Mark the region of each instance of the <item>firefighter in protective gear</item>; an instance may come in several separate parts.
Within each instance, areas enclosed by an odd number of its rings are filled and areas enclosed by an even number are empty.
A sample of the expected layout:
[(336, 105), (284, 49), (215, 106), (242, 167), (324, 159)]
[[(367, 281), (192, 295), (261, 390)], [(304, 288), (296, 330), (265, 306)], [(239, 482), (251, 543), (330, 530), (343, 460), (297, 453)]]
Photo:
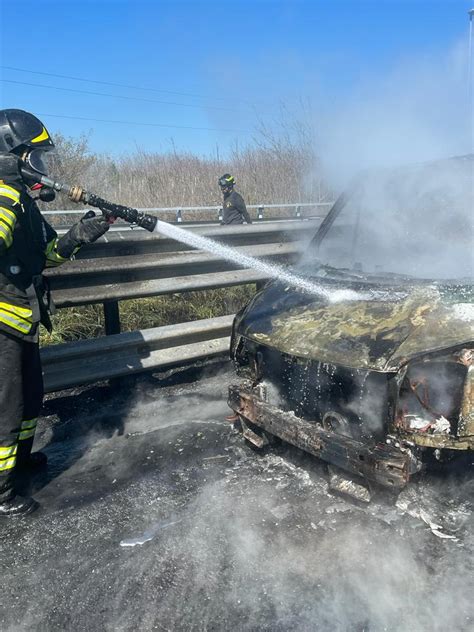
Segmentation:
[(34, 499), (16, 495), (15, 484), (18, 473), (46, 465), (46, 455), (38, 452), (31, 454), (37, 420), (43, 400), (43, 386), (38, 339), (40, 322), (51, 331), (50, 315), (53, 308), (46, 280), (42, 275), (43, 269), (60, 265), (71, 258), (82, 244), (93, 242), (107, 231), (110, 225), (101, 217), (84, 218), (60, 238), (42, 216), (34, 198), (38, 196), (44, 201), (54, 199), (54, 192), (35, 183), (34, 173), (47, 175), (44, 157), (55, 146), (45, 126), (33, 114), (17, 109), (0, 110), (0, 391), (0, 517), (23, 515), (31, 512), (39, 506)]
[(244, 222), (251, 224), (252, 222), (247, 210), (243, 197), (234, 190), (235, 178), (230, 174), (227, 173), (219, 178), (218, 183), (223, 195), (223, 215), (221, 223), (226, 225), (229, 224), (243, 224)]

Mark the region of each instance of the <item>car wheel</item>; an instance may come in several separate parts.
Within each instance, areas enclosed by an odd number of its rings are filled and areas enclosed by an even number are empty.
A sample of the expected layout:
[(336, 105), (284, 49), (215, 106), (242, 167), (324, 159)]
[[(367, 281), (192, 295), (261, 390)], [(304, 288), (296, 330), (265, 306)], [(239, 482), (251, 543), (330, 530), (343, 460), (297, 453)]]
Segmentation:
[(353, 436), (351, 425), (347, 418), (341, 414), (335, 411), (329, 411), (325, 413), (322, 422), (323, 428), (328, 431), (337, 434), (352, 438)]

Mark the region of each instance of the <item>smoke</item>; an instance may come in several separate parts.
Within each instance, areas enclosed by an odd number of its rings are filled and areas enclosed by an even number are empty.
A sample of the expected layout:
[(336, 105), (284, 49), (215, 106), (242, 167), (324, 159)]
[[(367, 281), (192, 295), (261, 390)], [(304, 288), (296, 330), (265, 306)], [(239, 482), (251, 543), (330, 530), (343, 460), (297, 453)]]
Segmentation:
[(341, 97), (338, 103), (331, 102), (331, 110), (321, 108), (318, 119), (319, 139), (318, 149), (327, 178), (335, 191), (349, 190), (355, 192), (337, 225), (338, 239), (333, 242), (331, 233), (326, 239), (325, 250), (320, 257), (324, 263), (371, 273), (386, 272), (436, 279), (470, 277), (473, 271), (470, 251), (473, 235), (472, 212), (474, 205), (473, 184), (474, 162), (454, 166), (447, 163), (431, 168), (422, 168), (420, 164), (472, 152), (472, 117), (468, 81), (468, 52), (464, 42), (439, 55), (405, 58), (383, 76), (362, 77), (353, 89), (341, 90)]
[(317, 127), (319, 131), (320, 154), (331, 182), (339, 190), (344, 187), (348, 180), (362, 170), (371, 168), (390, 167), (467, 153), (471, 151), (468, 76), (468, 52), (464, 43), (459, 43), (451, 49), (442, 53), (402, 59), (382, 76), (361, 77), (352, 90), (341, 90), (342, 95), (339, 102), (332, 101), (330, 112), (321, 112), (322, 122)]
[(474, 157), (469, 156), (409, 165), (402, 168), (376, 169), (360, 174), (349, 187), (347, 202), (329, 230), (316, 254), (319, 260), (330, 266), (371, 274), (391, 273), (429, 279), (466, 279), (472, 277), (472, 239), (473, 235), (472, 212), (474, 205), (473, 191)]
[[(434, 579), (431, 572), (418, 557), (418, 551), (386, 526), (373, 527), (349, 505), (326, 499), (317, 505), (320, 513), (311, 527), (308, 523), (307, 507), (280, 501), (268, 483), (256, 483), (252, 495), (258, 502), (250, 502), (243, 464), (239, 466), (242, 487), (239, 491), (239, 480), (228, 477), (205, 488), (178, 529), (179, 533), (170, 540), (161, 562), (186, 559), (185, 575), (174, 574), (174, 585), (182, 586), (183, 591), (169, 591), (166, 600), (158, 599), (151, 610), (142, 599), (139, 618), (140, 627), (151, 628), (158, 621), (172, 621), (171, 629), (204, 630), (234, 626), (242, 630), (378, 630), (391, 629), (443, 630), (448, 624), (463, 630), (467, 603), (463, 580), (450, 564), (439, 565), (440, 574)], [(127, 562), (130, 577), (147, 576), (157, 571), (157, 559), (140, 551), (140, 562), (129, 555)], [(118, 618), (115, 629), (128, 630), (132, 613), (122, 610), (131, 586), (129, 581), (114, 598), (114, 610)], [(282, 473), (269, 457), (264, 473), (267, 481)], [(449, 584), (460, 599), (455, 607), (445, 589)], [(311, 483), (306, 490), (309, 496), (319, 489)]]

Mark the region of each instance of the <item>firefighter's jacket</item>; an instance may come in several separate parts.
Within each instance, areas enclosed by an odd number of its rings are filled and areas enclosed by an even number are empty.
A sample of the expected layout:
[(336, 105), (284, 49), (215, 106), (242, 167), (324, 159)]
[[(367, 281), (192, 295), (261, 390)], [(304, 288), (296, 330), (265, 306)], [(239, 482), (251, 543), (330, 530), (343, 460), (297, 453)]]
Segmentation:
[(223, 215), (222, 224), (241, 224), (245, 221), (250, 224), (251, 223), (251, 219), (249, 215), (243, 198), (240, 194), (233, 190), (231, 192), (224, 194), (223, 211)]
[(41, 274), (45, 268), (59, 265), (68, 260), (58, 253), (58, 237), (55, 231), (44, 219), (36, 203), (28, 194), (24, 186), (16, 181), (8, 182), (0, 179), (0, 330), (26, 340), (37, 340), (39, 321), (51, 330), (51, 325), (49, 315), (53, 309), (46, 280)]

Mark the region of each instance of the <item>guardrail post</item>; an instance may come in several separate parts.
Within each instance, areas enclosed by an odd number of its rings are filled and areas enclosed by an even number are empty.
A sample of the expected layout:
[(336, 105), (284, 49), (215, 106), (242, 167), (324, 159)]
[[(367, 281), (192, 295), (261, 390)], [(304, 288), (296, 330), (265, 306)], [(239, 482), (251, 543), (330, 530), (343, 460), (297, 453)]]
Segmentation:
[(257, 218), (259, 220), (263, 220), (264, 206), (262, 205), (258, 207), (258, 211)]
[(221, 206), (218, 211), (218, 221), (221, 223), (223, 220), (223, 209)]
[(296, 210), (295, 217), (299, 219), (301, 219), (302, 215), (301, 214), (301, 208), (298, 204), (298, 206), (296, 206)]
[(121, 332), (120, 316), (119, 311), (119, 305), (118, 301), (103, 302), (105, 330), (106, 335), (117, 334)]
[(176, 222), (178, 223), (182, 223), (183, 219), (182, 218), (182, 211), (181, 209), (177, 209), (176, 214)]

